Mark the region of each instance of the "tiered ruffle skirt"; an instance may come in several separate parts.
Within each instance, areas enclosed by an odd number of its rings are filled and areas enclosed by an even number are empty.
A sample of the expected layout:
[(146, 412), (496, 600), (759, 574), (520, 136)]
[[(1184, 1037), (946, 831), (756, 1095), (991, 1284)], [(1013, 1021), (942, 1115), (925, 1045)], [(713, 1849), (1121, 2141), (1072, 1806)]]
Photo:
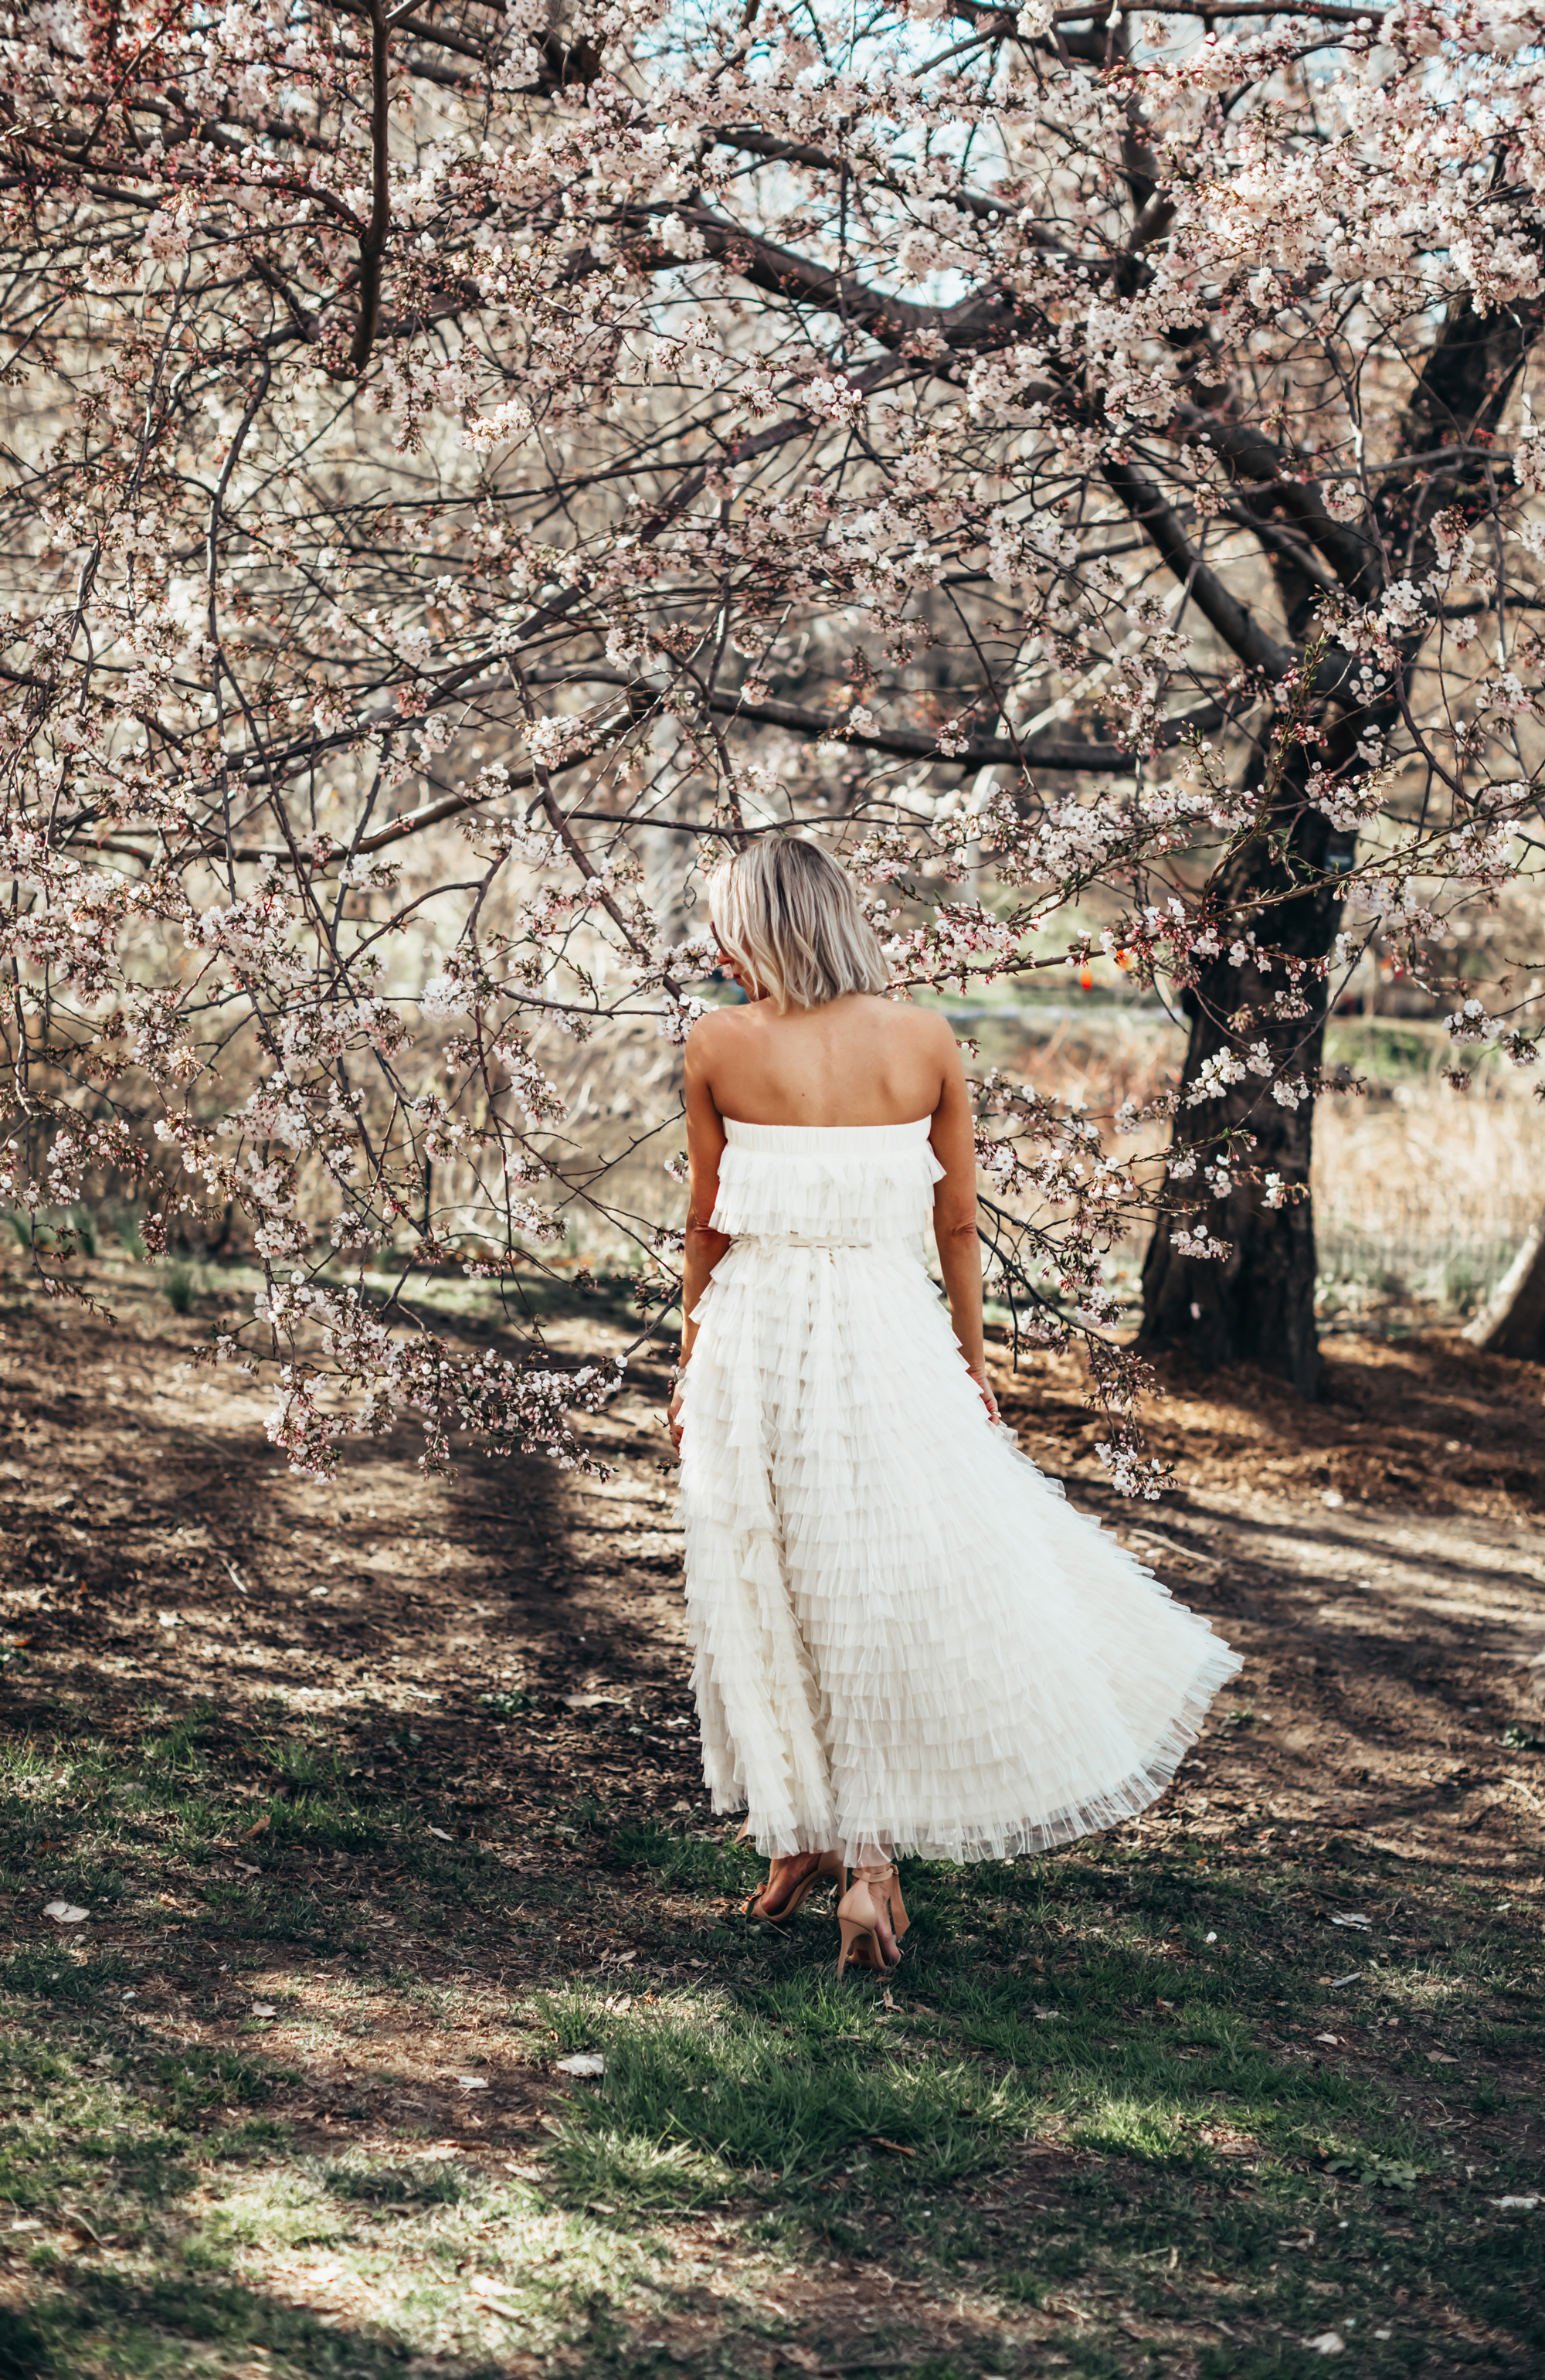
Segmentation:
[[(689, 1618), (706, 1779), (717, 1811), (747, 1811), (750, 1834), (764, 1854), (873, 1846), (965, 1862), (1039, 1851), (1130, 1817), (1161, 1792), (1238, 1658), (1095, 1522), (1079, 1514), (986, 1416), (937, 1293), (911, 1247), (894, 1237), (843, 1245), (843, 1228), (865, 1228), (831, 1190), (803, 1201), (797, 1184), (782, 1207), (764, 1199), (717, 1269), (698, 1310), (701, 1328), (685, 1378), (682, 1482)], [(722, 1190), (718, 1223), (735, 1209)]]

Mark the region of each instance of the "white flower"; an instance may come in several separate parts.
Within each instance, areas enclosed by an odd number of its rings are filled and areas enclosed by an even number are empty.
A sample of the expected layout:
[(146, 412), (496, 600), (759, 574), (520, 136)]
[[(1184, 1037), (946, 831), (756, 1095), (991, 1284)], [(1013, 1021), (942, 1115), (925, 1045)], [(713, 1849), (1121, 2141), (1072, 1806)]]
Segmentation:
[(661, 1037), (672, 1043), (683, 1043), (693, 1026), (706, 1011), (706, 1003), (696, 998), (683, 999), (670, 999), (658, 1015), (658, 1029)]
[(1322, 499), (1325, 511), (1335, 521), (1345, 523), (1359, 518), (1364, 512), (1364, 500), (1361, 489), (1357, 483), (1343, 480), (1330, 482), (1323, 487)]
[(143, 237), (147, 252), (158, 261), (169, 261), (186, 257), (188, 248), (188, 223), (184, 215), (175, 217), (163, 211), (157, 211), (148, 218)]
[(1195, 1106), (1222, 1096), (1229, 1086), (1245, 1078), (1246, 1065), (1232, 1050), (1225, 1050), (1216, 1052), (1204, 1062), (1186, 1098), (1187, 1106)]
[(534, 418), (529, 401), (522, 395), (513, 395), (487, 416), (467, 421), (462, 431), (460, 443), (475, 453), (486, 454), (500, 446), (519, 443), (528, 435), (534, 425)]
[(1177, 1253), (1201, 1259), (1219, 1260), (1228, 1254), (1230, 1243), (1211, 1234), (1205, 1222), (1199, 1220), (1191, 1223), (1183, 1224), (1172, 1232), (1172, 1245)]
[(472, 1014), (473, 1004), (467, 995), (467, 987), (453, 974), (441, 971), (426, 983), (420, 995), (421, 1010), (426, 1016), (438, 1017)]

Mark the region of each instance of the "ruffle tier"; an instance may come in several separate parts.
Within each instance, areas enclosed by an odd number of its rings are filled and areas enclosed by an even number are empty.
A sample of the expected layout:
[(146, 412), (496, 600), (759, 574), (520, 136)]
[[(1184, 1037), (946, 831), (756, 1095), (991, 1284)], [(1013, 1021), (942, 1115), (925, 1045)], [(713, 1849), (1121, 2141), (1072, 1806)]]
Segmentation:
[(929, 1118), (897, 1126), (824, 1128), (762, 1126), (728, 1121), (712, 1225), (729, 1235), (785, 1236), (838, 1243), (920, 1242), (930, 1222), (935, 1185), (943, 1172), (929, 1143)]
[[(804, 1152), (768, 1149), (761, 1161), (787, 1180), (757, 1195), (758, 1234), (737, 1242), (720, 1262), (697, 1311), (701, 1328), (684, 1380), (682, 1482), (689, 1621), (706, 1781), (717, 1811), (746, 1810), (754, 1842), (767, 1855), (876, 1843), (923, 1857), (967, 1861), (1041, 1851), (1132, 1816), (1162, 1792), (1238, 1658), (1092, 1519), (1081, 1517), (985, 1415), (936, 1290), (917, 1260), (898, 1245), (807, 1246), (766, 1235), (772, 1203), (803, 1187)], [(811, 1236), (840, 1236), (840, 1216), (804, 1211)]]

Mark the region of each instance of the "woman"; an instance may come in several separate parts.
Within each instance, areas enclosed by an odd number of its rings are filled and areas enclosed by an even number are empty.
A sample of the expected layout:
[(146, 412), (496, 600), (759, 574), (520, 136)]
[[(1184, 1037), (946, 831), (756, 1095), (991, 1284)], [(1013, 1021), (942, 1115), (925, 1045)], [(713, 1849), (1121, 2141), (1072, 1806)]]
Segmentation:
[[(685, 1095), (691, 1177), (681, 1359), (670, 1419), (681, 1452), (687, 1600), (706, 1775), (716, 1810), (747, 1809), (746, 1831), (772, 1864), (752, 1913), (780, 1921), (827, 1879), (838, 1887), (842, 1968), (893, 1966), (907, 1923), (893, 1860), (899, 1852), (964, 1862), (1040, 1850), (1129, 1817), (1162, 1791), (1237, 1657), (1021, 1455), (999, 1421), (984, 1365), (972, 1111), (955, 1039), (941, 1014), (890, 1000), (881, 948), (844, 873), (813, 844), (769, 838), (742, 852), (712, 881), (711, 914), (723, 955), (748, 1003), (704, 1014), (687, 1039)], [(930, 1220), (948, 1304), (948, 1320), (921, 1257)]]

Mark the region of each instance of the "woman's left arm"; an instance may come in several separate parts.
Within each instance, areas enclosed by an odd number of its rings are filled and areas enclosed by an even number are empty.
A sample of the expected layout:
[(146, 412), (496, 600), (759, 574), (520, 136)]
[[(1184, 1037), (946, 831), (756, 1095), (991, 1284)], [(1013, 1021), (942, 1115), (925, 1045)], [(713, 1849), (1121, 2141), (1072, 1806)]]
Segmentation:
[(686, 1043), (684, 1100), (686, 1116), (690, 1184), (688, 1215), (685, 1231), (682, 1295), (682, 1335), (677, 1378), (669, 1406), (669, 1421), (673, 1445), (681, 1448), (681, 1376), (689, 1363), (698, 1330), (694, 1314), (716, 1266), (730, 1245), (730, 1237), (712, 1229), (709, 1220), (718, 1204), (719, 1166), (726, 1142), (723, 1123), (713, 1097), (709, 1071), (720, 1020), (711, 1015), (698, 1021)]

